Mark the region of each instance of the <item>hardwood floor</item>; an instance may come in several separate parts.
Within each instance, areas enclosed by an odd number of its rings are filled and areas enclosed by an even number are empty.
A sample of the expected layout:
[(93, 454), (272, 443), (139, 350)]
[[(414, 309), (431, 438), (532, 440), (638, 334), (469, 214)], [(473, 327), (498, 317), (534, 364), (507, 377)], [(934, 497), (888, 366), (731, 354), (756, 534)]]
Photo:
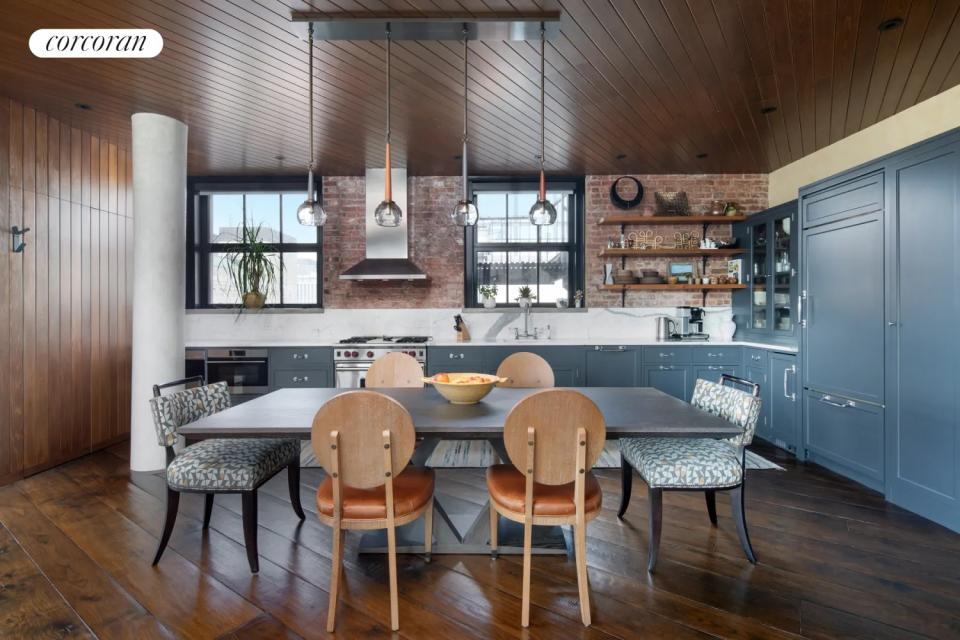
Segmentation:
[[(756, 448), (788, 471), (749, 471), (746, 492), (748, 523), (760, 564), (751, 567), (740, 551), (727, 496), (718, 495), (719, 528), (711, 528), (702, 494), (668, 492), (664, 498), (664, 529), (656, 575), (646, 574), (646, 489), (638, 479), (625, 521), (618, 522), (619, 470), (598, 471), (605, 495), (603, 514), (588, 526), (588, 562), (594, 626), (581, 626), (574, 561), (562, 556), (534, 556), (529, 630), (520, 628), (521, 557), (435, 556), (430, 564), (417, 555), (400, 556), (400, 638), (789, 638), (875, 638), (960, 637), (960, 536), (887, 503), (879, 495), (812, 465), (804, 465), (770, 448)], [(129, 473), (126, 442), (0, 489), (0, 638), (294, 638), (323, 637), (331, 552), (330, 532), (311, 512), (301, 526), (290, 508), (283, 472), (260, 490), (260, 574), (251, 577), (244, 553), (239, 496), (217, 496), (210, 531), (201, 533), (203, 499), (184, 494), (171, 542), (158, 568), (149, 566), (163, 519), (164, 480), (159, 475)], [(335, 635), (348, 638), (390, 637), (387, 569), (384, 557), (357, 556), (355, 533), (347, 536), (345, 574)], [(439, 470), (438, 487), (458, 500), (481, 505), (486, 497), (482, 470)], [(313, 492), (323, 472), (304, 469), (301, 488), (304, 508), (315, 510)]]

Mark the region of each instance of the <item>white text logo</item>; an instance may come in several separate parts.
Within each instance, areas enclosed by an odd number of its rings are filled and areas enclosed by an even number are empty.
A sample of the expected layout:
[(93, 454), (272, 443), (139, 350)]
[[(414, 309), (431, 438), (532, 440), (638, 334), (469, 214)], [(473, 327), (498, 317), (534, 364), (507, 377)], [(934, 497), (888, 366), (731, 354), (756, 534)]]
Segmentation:
[(163, 48), (163, 37), (154, 29), (39, 29), (32, 34), (29, 40), (30, 51), (36, 56), (43, 58), (151, 58), (157, 56)]

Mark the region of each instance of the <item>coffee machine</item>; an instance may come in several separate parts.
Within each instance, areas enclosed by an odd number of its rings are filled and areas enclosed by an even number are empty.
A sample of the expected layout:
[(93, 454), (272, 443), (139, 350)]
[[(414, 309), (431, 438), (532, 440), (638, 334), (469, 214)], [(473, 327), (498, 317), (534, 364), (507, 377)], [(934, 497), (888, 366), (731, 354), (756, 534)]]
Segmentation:
[(705, 312), (704, 308), (689, 306), (679, 306), (677, 310), (676, 332), (670, 338), (674, 340), (695, 341), (705, 341), (709, 339), (709, 334), (703, 332), (703, 327)]

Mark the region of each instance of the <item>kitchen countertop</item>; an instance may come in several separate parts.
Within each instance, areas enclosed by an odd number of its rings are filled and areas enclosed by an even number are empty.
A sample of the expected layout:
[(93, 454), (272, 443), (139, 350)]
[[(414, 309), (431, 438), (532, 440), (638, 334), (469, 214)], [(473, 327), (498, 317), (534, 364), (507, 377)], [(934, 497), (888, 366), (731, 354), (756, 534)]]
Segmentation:
[[(693, 346), (731, 346), (760, 348), (788, 353), (798, 353), (797, 347), (742, 341), (680, 341), (660, 342), (648, 339), (598, 338), (578, 339), (521, 340), (509, 338), (492, 340), (475, 339), (464, 344), (455, 340), (437, 340), (427, 343), (429, 347), (511, 346), (547, 347), (552, 346), (661, 346), (666, 345), (682, 347)], [(188, 342), (185, 348), (258, 348), (307, 347), (343, 347), (336, 340), (312, 339), (278, 341), (274, 340), (207, 341), (200, 343)]]

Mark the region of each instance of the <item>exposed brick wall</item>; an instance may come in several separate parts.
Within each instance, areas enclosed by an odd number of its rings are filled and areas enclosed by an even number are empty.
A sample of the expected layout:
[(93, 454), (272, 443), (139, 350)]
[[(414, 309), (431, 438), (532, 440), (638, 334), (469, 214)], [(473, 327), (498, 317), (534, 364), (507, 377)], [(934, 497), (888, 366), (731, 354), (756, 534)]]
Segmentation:
[[(339, 274), (365, 257), (364, 227), (365, 203), (364, 177), (353, 177), (326, 177), (323, 182), (324, 204), (329, 216), (324, 232), (324, 305), (329, 308), (446, 308), (463, 306), (463, 232), (449, 223), (447, 215), (459, 197), (460, 181), (458, 177), (408, 177), (408, 207), (411, 259), (429, 276), (426, 282), (359, 283), (339, 280)], [(703, 175), (637, 175), (645, 190), (645, 197), (635, 213), (653, 212), (655, 191), (687, 191), (693, 213), (708, 211), (712, 199), (733, 201), (748, 214), (767, 208), (767, 176), (763, 174), (707, 174)], [(591, 307), (620, 306), (620, 293), (599, 291), (604, 260), (598, 255), (610, 236), (618, 236), (619, 227), (598, 227), (595, 220), (605, 215), (620, 212), (609, 202), (609, 188), (616, 176), (588, 176), (586, 180), (586, 302)], [(626, 298), (627, 307), (698, 305), (702, 302), (699, 292), (629, 292)], [(630, 269), (649, 268), (664, 272), (670, 259), (630, 259), (626, 263)], [(700, 226), (650, 227), (672, 244), (674, 231), (692, 231), (700, 235)], [(710, 292), (707, 305), (730, 305), (729, 292)], [(730, 238), (731, 225), (712, 226), (708, 235), (715, 238)], [(712, 258), (708, 264), (708, 273), (725, 273), (726, 261)]]
[(329, 216), (324, 229), (324, 306), (330, 308), (437, 308), (460, 307), (463, 299), (464, 251), (462, 230), (450, 224), (448, 214), (459, 198), (461, 182), (458, 177), (408, 177), (408, 206), (404, 214), (408, 216), (409, 250), (411, 260), (428, 275), (426, 282), (379, 282), (363, 283), (339, 280), (339, 273), (365, 258), (365, 196), (364, 177), (355, 177), (326, 177), (323, 182), (324, 204)]
[[(692, 213), (696, 214), (709, 212), (712, 199), (736, 202), (742, 212), (754, 213), (767, 208), (767, 174), (657, 174), (635, 176), (644, 187), (644, 196), (640, 205), (629, 213), (652, 214), (655, 208), (654, 193), (658, 191), (686, 191)], [(613, 291), (601, 291), (597, 288), (602, 284), (604, 262), (612, 262), (620, 269), (620, 259), (600, 258), (599, 253), (606, 245), (609, 237), (619, 238), (619, 226), (598, 226), (595, 221), (604, 216), (624, 212), (613, 205), (609, 197), (610, 186), (619, 176), (588, 176), (586, 180), (586, 245), (585, 249), (586, 287), (585, 295), (588, 305), (594, 307), (621, 306), (621, 293)], [(626, 293), (626, 307), (691, 305), (699, 306), (703, 301), (700, 292), (686, 291), (661, 292), (634, 291)], [(669, 262), (682, 258), (626, 258), (626, 269), (655, 269), (664, 275)], [(698, 236), (702, 234), (702, 225), (657, 225), (649, 228), (662, 237), (665, 244), (672, 245), (676, 231), (692, 232)], [(706, 304), (710, 306), (731, 305), (731, 294), (725, 291), (708, 292)], [(732, 225), (709, 226), (707, 236), (716, 239), (729, 239), (732, 234)], [(710, 258), (707, 264), (707, 274), (726, 274), (726, 259)], [(642, 230), (646, 227), (627, 227), (626, 232)]]

